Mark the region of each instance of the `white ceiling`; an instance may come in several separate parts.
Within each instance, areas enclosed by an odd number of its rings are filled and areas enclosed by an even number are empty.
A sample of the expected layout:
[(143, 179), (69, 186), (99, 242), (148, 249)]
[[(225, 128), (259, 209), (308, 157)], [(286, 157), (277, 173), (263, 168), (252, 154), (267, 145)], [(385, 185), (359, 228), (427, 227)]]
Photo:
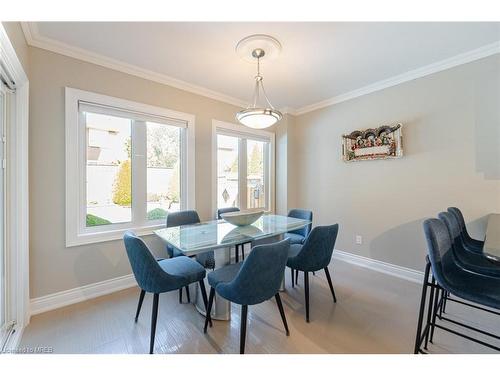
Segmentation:
[(263, 65), (262, 72), (270, 100), (277, 107), (298, 109), (345, 94), (364, 87), (456, 56), (500, 41), (500, 23), (291, 23), (188, 23), (172, 22), (154, 23), (132, 22), (119, 23), (73, 22), (39, 22), (29, 24), (33, 38), (62, 47), (75, 47), (96, 56), (117, 60), (144, 70), (179, 80), (233, 98), (236, 102), (249, 101), (252, 95), (255, 66), (242, 60), (235, 52), (235, 44), (245, 36), (260, 33), (272, 35), (281, 42), (283, 49), (278, 58)]

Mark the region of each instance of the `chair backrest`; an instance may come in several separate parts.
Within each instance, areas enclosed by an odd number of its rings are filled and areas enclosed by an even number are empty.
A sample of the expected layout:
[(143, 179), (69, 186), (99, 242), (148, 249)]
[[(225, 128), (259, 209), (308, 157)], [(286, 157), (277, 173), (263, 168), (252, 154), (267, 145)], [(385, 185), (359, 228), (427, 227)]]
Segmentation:
[(222, 283), (217, 286), (217, 289), (222, 288), (224, 296), (229, 296), (231, 301), (243, 305), (251, 305), (260, 303), (271, 298), (278, 292), (283, 279), (290, 245), (289, 240), (287, 239), (282, 241), (270, 244), (255, 246), (244, 261), (236, 277), (230, 283)]
[(166, 223), (166, 227), (174, 227), (184, 225), (195, 224), (201, 222), (198, 213), (194, 210), (183, 210), (185, 211), (172, 212), (167, 214)]
[(460, 226), (460, 230), (461, 229), (465, 227), (465, 221), (462, 212), (456, 207), (449, 207), (447, 210), (447, 211), (455, 216)]
[[(174, 227), (184, 225), (195, 224), (200, 222), (198, 214), (195, 210), (183, 210), (185, 211), (172, 212), (167, 214), (166, 223), (166, 227)], [(167, 245), (167, 252), (170, 258), (174, 256), (174, 249), (169, 245)]]
[(311, 221), (311, 224), (310, 224), (305, 227), (292, 231), (290, 231), (290, 233), (294, 233), (302, 236), (305, 238), (308, 236), (311, 231), (312, 225), (313, 215), (312, 211), (300, 209), (291, 209), (288, 213), (288, 217), (296, 218)]
[(327, 267), (331, 260), (339, 228), (338, 224), (328, 226), (318, 226), (313, 229), (302, 246), (301, 250), (297, 256), (297, 262), (301, 263), (303, 271), (316, 271)]
[(423, 226), (427, 244), (429, 259), (431, 264), (433, 275), (437, 281), (443, 288), (447, 289), (449, 284), (445, 275), (449, 272), (453, 272), (459, 269), (453, 258), (452, 243), (448, 229), (443, 221), (435, 218), (424, 220)]
[(461, 228), (459, 223), (455, 216), (455, 215), (449, 212), (441, 212), (437, 215), (439, 219), (444, 222), (448, 230), (452, 241), (452, 245), (454, 245), (456, 241), (460, 240), (461, 242)]
[(450, 207), (446, 210), (454, 215), (459, 224), (460, 228), (460, 231), (462, 239), (466, 242), (470, 241), (471, 239), (467, 231), (465, 220), (461, 210), (456, 207)]
[[(441, 212), (438, 216), (445, 224), (449, 232), (452, 242), (453, 253), (455, 256), (455, 260), (460, 267), (479, 272), (486, 270), (479, 268), (484, 267), (493, 266), (485, 257), (475, 252), (470, 250), (461, 235), (461, 228), (456, 216), (449, 212)], [(497, 278), (500, 273), (500, 267), (497, 271), (493, 271), (493, 275)]]
[(228, 207), (226, 208), (221, 208), (217, 210), (217, 217), (219, 220), (222, 219), (221, 215), (226, 213), (237, 212), (241, 210), (237, 207)]
[(161, 292), (162, 289), (165, 282), (175, 282), (176, 277), (169, 275), (162, 270), (152, 253), (142, 239), (138, 237), (131, 231), (127, 231), (123, 238), (128, 258), (136, 280), (140, 288), (146, 292), (155, 293)]

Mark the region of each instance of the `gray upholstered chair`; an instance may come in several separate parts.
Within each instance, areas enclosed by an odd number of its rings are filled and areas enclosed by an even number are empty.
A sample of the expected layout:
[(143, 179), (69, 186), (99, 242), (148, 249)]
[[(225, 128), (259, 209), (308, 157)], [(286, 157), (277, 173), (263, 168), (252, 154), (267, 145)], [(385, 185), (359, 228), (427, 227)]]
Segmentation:
[(464, 217), (461, 211), (456, 207), (450, 207), (446, 210), (454, 215), (458, 222), (460, 226), (460, 234), (463, 241), (466, 246), (472, 251), (479, 253), (483, 252), (484, 241), (477, 240), (470, 237), (467, 230)]
[(311, 230), (312, 226), (313, 215), (312, 211), (300, 209), (291, 209), (287, 216), (289, 217), (311, 221), (311, 224), (299, 229), (286, 233), (284, 237), (289, 239), (291, 245), (296, 244), (303, 244)]
[[(217, 210), (217, 217), (220, 221), (222, 218), (222, 214), (234, 212), (238, 212), (241, 210), (237, 207), (228, 207), (226, 208), (221, 208)], [(235, 245), (235, 260), (237, 264), (239, 261), (239, 249), (241, 249), (241, 258), (243, 261), (245, 256), (244, 251), (244, 245), (247, 243), (241, 243), (243, 244), (239, 244)], [(251, 242), (246, 242), (249, 243)]]
[(204, 281), (203, 280), (206, 274), (205, 268), (195, 261), (190, 258), (182, 256), (157, 261), (152, 254), (145, 243), (131, 231), (127, 231), (124, 236), (124, 241), (127, 254), (136, 280), (141, 290), (135, 318), (135, 322), (137, 322), (146, 292), (154, 294), (152, 314), (150, 344), (150, 354), (153, 353), (158, 310), (159, 294), (175, 290), (180, 290), (192, 283), (198, 282), (199, 284), (205, 306), (207, 308), (207, 298)]
[[(312, 226), (313, 215), (312, 211), (300, 209), (291, 209), (287, 216), (289, 217), (312, 221), (311, 224), (299, 229), (289, 232), (285, 234), (284, 238), (290, 240), (291, 245), (298, 244), (303, 244), (311, 230)], [(295, 269), (295, 276), (293, 271), (291, 275), (292, 287), (296, 282), (298, 286), (298, 275), (299, 271)]]
[[(194, 210), (183, 210), (185, 211), (172, 212), (168, 212), (166, 220), (166, 227), (175, 227), (185, 225), (190, 225), (200, 223), (199, 214)], [(202, 254), (196, 255), (196, 259), (203, 267), (211, 269), (215, 269), (215, 262), (213, 250)], [(173, 257), (184, 256), (183, 252), (169, 245), (167, 245), (167, 252), (171, 258)], [(185, 287), (188, 303), (190, 302), (190, 297), (189, 288)], [(182, 303), (182, 287), (179, 291), (179, 303)]]
[(461, 228), (456, 216), (449, 212), (442, 212), (438, 214), (438, 218), (446, 225), (451, 239), (453, 254), (456, 263), (461, 267), (470, 271), (489, 276), (500, 278), (500, 264), (496, 264), (487, 259), (484, 255), (470, 250), (464, 242), (463, 238), (461, 235)]
[[(438, 292), (442, 291), (465, 300), (467, 306), (489, 312), (497, 315), (500, 308), (500, 279), (483, 275), (464, 269), (457, 263), (453, 249), (453, 242), (446, 224), (442, 220), (433, 218), (424, 221), (423, 226), (427, 244), (428, 254), (423, 283), (420, 307), (417, 326), (417, 332), (415, 342), (414, 353), (423, 352), (421, 348), (423, 341), (427, 342), (429, 336), (432, 344), (434, 329), (439, 328), (448, 332), (500, 351), (500, 347), (495, 346), (488, 342), (480, 340), (476, 337), (470, 337), (464, 333), (463, 328), (467, 328), (490, 337), (500, 339), (498, 336), (452, 319), (442, 317), (449, 323), (454, 323), (461, 327), (460, 333), (449, 326), (445, 327), (436, 322), (437, 318), (441, 319), (438, 313), (440, 307), (438, 303)], [(428, 306), (427, 323), (424, 330), (422, 330), (427, 291), (430, 286), (431, 290)], [(429, 277), (432, 268), (432, 282), (429, 282)], [(489, 307), (497, 310), (484, 309), (484, 307)], [(471, 304), (466, 302), (472, 302), (478, 305)], [(452, 300), (458, 302), (462, 302), (458, 300)]]
[(303, 245), (297, 244), (291, 245), (287, 262), (287, 266), (291, 268), (292, 279), (294, 270), (304, 271), (305, 290), (306, 320), (309, 323), (309, 272), (318, 271), (322, 269), (325, 271), (329, 286), (333, 297), (334, 303), (336, 303), (336, 297), (328, 268), (333, 252), (339, 228), (338, 224), (333, 225), (316, 227), (310, 232)]
[(208, 276), (208, 281), (211, 287), (207, 313), (205, 323), (204, 332), (206, 333), (213, 301), (216, 293), (227, 300), (242, 306), (241, 311), (240, 354), (244, 354), (248, 306), (258, 304), (274, 297), (278, 306), (287, 336), (290, 334), (279, 294), (279, 290), (284, 274), (289, 248), (289, 240), (284, 240), (276, 243), (255, 246), (243, 262), (229, 265), (211, 272)]

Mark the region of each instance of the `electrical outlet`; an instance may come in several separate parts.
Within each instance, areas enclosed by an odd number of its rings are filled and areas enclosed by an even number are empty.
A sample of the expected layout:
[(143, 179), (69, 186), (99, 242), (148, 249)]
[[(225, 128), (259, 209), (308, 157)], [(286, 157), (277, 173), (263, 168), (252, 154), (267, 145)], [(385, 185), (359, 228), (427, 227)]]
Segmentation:
[(355, 242), (356, 240), (356, 244), (361, 245), (362, 243), (362, 236), (360, 235), (356, 235)]

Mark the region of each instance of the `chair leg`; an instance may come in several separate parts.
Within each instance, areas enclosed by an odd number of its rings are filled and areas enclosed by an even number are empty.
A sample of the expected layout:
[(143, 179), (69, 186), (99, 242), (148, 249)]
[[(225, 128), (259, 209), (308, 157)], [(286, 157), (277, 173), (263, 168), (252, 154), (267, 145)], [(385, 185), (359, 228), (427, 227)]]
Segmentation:
[(291, 274), (291, 278), (292, 288), (296, 287), (295, 286), (294, 280), (294, 276), (295, 270), (291, 268), (290, 267)]
[(338, 302), (337, 301), (335, 293), (332, 282), (328, 268), (329, 267), (325, 267), (324, 269), (325, 271), (329, 286), (333, 297), (334, 303)]
[(306, 313), (306, 322), (307, 322), (311, 321), (309, 319), (309, 275), (307, 271), (304, 271), (304, 275), (305, 291), (305, 295)]
[(286, 318), (281, 300), (279, 293), (276, 293), (275, 297), (282, 320), (284, 325), (285, 331), (287, 336), (289, 336), (289, 329), (287, 323)]
[(235, 262), (238, 263), (239, 261), (239, 245), (237, 245), (239, 244), (235, 245)]
[(183, 291), (182, 293), (183, 288), (180, 288), (179, 291), (179, 304), (182, 304), (182, 297)]
[(191, 303), (190, 298), (189, 286), (186, 286), (185, 288), (187, 297), (188, 303)]
[(140, 313), (144, 298), (146, 292), (143, 290), (141, 290), (138, 304), (135, 318), (135, 322), (137, 322)]
[(241, 255), (243, 261), (245, 258), (244, 248), (244, 244), (242, 244), (240, 245), (241, 251)]
[[(434, 293), (436, 293), (436, 298), (439, 290), (435, 290), (435, 281), (433, 276), (431, 280), (432, 285), (429, 297), (428, 306), (427, 319), (426, 326), (430, 327), (431, 320), (433, 311), (434, 301)], [(429, 330), (427, 330), (425, 339), (424, 348), (425, 349), (427, 349), (429, 338)], [(431, 337), (431, 341), (432, 343), (432, 339)]]
[(298, 280), (299, 272), (298, 268), (296, 271), (295, 269), (295, 284), (298, 285), (299, 285)]
[(152, 316), (151, 325), (150, 347), (150, 354), (153, 354), (156, 327), (158, 311), (159, 294), (155, 292), (153, 300)]
[(208, 306), (206, 310), (206, 314), (204, 328), (204, 333), (207, 333), (207, 329), (208, 325), (211, 320), (210, 316), (213, 303), (215, 294), (215, 289), (212, 287), (211, 286), (208, 304)]
[(315, 271), (312, 271), (312, 273), (315, 277)]
[[(206, 312), (208, 308), (208, 302), (205, 285), (204, 280), (200, 280), (199, 283), (202, 296), (204, 304), (205, 310)], [(212, 327), (212, 323), (211, 318), (209, 314), (207, 314), (207, 319), (208, 317), (210, 327)]]
[(244, 354), (245, 348), (246, 329), (247, 323), (247, 319), (248, 305), (242, 305), (241, 312), (241, 318), (240, 339), (240, 354)]
[(433, 343), (434, 330), (435, 326), (436, 319), (437, 313), (438, 299), (439, 291), (439, 287), (436, 282), (435, 284), (436, 290), (435, 294), (434, 305), (433, 309), (432, 320), (430, 336), (430, 342)]
[(423, 284), (422, 286), (422, 290), (420, 307), (417, 325), (417, 329), (414, 348), (414, 354), (418, 354), (420, 347), (421, 335), (421, 331), (424, 313), (426, 297), (427, 289), (427, 285), (430, 269), (430, 263), (427, 263), (426, 265)]

